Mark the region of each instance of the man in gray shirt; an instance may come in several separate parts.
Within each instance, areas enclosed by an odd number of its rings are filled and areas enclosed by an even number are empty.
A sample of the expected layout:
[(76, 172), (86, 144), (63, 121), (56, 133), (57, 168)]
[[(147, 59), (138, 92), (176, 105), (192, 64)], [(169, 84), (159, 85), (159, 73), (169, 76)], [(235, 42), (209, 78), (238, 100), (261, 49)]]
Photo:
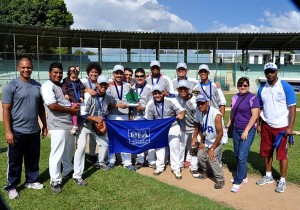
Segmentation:
[[(51, 148), (49, 160), (49, 166), (50, 180), (51, 190), (55, 193), (61, 193), (61, 188), (60, 186), (62, 182), (61, 169), (61, 162), (63, 165), (63, 175), (66, 176), (73, 172), (73, 166), (72, 161), (74, 150), (74, 145), (75, 141), (74, 136), (69, 132), (72, 126), (71, 115), (76, 115), (79, 110), (79, 107), (72, 107), (69, 101), (65, 99), (62, 91), (60, 82), (62, 78), (63, 74), (63, 69), (62, 64), (58, 62), (53, 62), (55, 63), (50, 64), (49, 71), (49, 79), (41, 87), (41, 92), (48, 117), (47, 118), (47, 123), (50, 135), (51, 135)], [(82, 181), (82, 179), (74, 180), (77, 184)]]
[(42, 131), (42, 135), (47, 136), (47, 129), (45, 113), (40, 92), (40, 84), (31, 78), (33, 66), (29, 58), (23, 57), (19, 60), (17, 69), (20, 75), (21, 76), (11, 81), (4, 87), (3, 92), (2, 104), (3, 110), (3, 117), (5, 129), (5, 138), (8, 145), (8, 156), (7, 179), (8, 183), (5, 189), (8, 193), (10, 199), (14, 199), (19, 197), (16, 187), (20, 183), (21, 177), (23, 157), (24, 161), (26, 178), (25, 183), (25, 187), (35, 189), (43, 189), (43, 184), (39, 183), (39, 168), (40, 146), (40, 137), (41, 129), (38, 122), (38, 116), (43, 124)]

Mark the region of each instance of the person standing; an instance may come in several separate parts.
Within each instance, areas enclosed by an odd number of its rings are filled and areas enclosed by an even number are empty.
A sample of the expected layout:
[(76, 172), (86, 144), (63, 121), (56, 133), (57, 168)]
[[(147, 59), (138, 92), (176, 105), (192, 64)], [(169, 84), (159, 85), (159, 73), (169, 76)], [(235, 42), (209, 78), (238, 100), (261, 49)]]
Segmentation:
[[(111, 107), (109, 108), (109, 112), (108, 119), (111, 120), (129, 120), (129, 113), (128, 104), (126, 98), (126, 94), (129, 92), (130, 88), (130, 84), (123, 81), (124, 73), (124, 67), (121, 65), (115, 65), (113, 69), (114, 73), (114, 80), (109, 84), (108, 91), (115, 99), (120, 106), (116, 107)], [(136, 169), (132, 164), (132, 154), (123, 152), (122, 151), (121, 156), (123, 167), (128, 169), (132, 171), (136, 171)], [(115, 165), (116, 160), (115, 155), (116, 154), (109, 154), (109, 162), (108, 167), (112, 169)]]
[[(163, 88), (157, 84), (152, 87), (152, 93), (153, 99), (149, 101), (146, 107), (145, 115), (145, 119), (149, 120), (158, 119), (170, 118), (175, 116), (178, 121), (184, 119), (185, 111), (176, 100), (170, 98), (164, 97)], [(168, 139), (170, 151), (170, 159), (171, 167), (176, 179), (181, 179), (182, 177), (180, 170), (180, 128), (177, 121), (172, 124), (168, 134)], [(153, 151), (156, 155), (157, 160), (156, 161), (156, 170), (152, 173), (156, 176), (160, 175), (165, 169), (165, 164), (166, 148), (158, 148)]]
[[(137, 68), (135, 71), (135, 76), (134, 76), (136, 83), (132, 87), (133, 91), (138, 94), (138, 106), (133, 108), (132, 112), (133, 116), (133, 120), (144, 120), (145, 111), (147, 103), (151, 100), (152, 96), (152, 87), (148, 84), (147, 84), (145, 80), (146, 78), (146, 74), (144, 69), (142, 68)], [(136, 162), (135, 166), (137, 170), (141, 168), (144, 164), (145, 157), (143, 152), (139, 154), (137, 154)]]
[(8, 153), (7, 184), (5, 188), (10, 199), (15, 199), (19, 197), (19, 194), (16, 189), (21, 180), (21, 176), (23, 160), (24, 158), (25, 174), (26, 174), (25, 187), (35, 189), (41, 189), (45, 186), (39, 182), (39, 170), (40, 148), (40, 137), (41, 129), (38, 120), (40, 118), (42, 125), (42, 136), (46, 137), (48, 132), (47, 128), (45, 111), (40, 93), (41, 84), (31, 78), (33, 67), (31, 60), (26, 57), (21, 57), (18, 63), (17, 69), (19, 73), (19, 77), (11, 81), (4, 87), (2, 99), (3, 117), (5, 132), (5, 138), (8, 145)]
[[(209, 166), (214, 174), (216, 181), (214, 188), (217, 189), (221, 189), (224, 187), (225, 183), (224, 175), (220, 163), (219, 159), (217, 158), (219, 153), (222, 153), (222, 149), (223, 145), (221, 142), (223, 135), (223, 120), (220, 111), (213, 107), (209, 105), (209, 99), (203, 94), (198, 94), (197, 98), (196, 96), (197, 109), (195, 117), (195, 127), (192, 142), (192, 146), (199, 149), (197, 156), (201, 167), (204, 173), (200, 174), (199, 177), (201, 179), (207, 179), (207, 170)], [(198, 171), (198, 166), (197, 162), (196, 157), (193, 157), (191, 163), (191, 171)], [(198, 135), (199, 133), (201, 137), (200, 144), (196, 144)]]
[[(186, 80), (179, 80), (177, 87), (178, 95), (176, 99), (179, 103), (186, 111), (184, 120), (180, 121), (180, 127), (181, 131), (180, 140), (180, 160), (181, 168), (190, 166), (191, 157), (189, 153), (191, 146), (191, 140), (193, 136), (194, 128), (194, 120), (196, 109), (196, 101), (195, 96), (190, 93), (189, 82)], [(199, 175), (198, 172), (192, 175), (195, 177), (196, 179)]]
[(245, 77), (241, 77), (237, 83), (238, 93), (232, 97), (231, 107), (231, 111), (230, 116), (227, 123), (227, 129), (231, 124), (233, 127), (233, 139), (234, 153), (237, 160), (237, 166), (236, 173), (232, 181), (233, 185), (230, 192), (238, 192), (243, 182), (247, 183), (247, 165), (248, 155), (255, 136), (256, 131), (255, 124), (259, 116), (260, 108), (259, 102), (257, 98), (254, 94), (249, 91), (250, 88), (249, 79)]
[(261, 108), (260, 121), (257, 127), (257, 132), (261, 137), (260, 154), (264, 159), (266, 170), (266, 175), (255, 183), (258, 185), (263, 185), (273, 183), (274, 181), (272, 174), (273, 153), (274, 151), (273, 144), (277, 136), (282, 132), (284, 132), (279, 145), (276, 149), (277, 155), (277, 159), (279, 162), (281, 176), (277, 186), (275, 192), (281, 193), (285, 191), (286, 187), (286, 177), (288, 166), (287, 137), (293, 135), (293, 130), (296, 114), (296, 97), (292, 86), (285, 81), (278, 78), (278, 69), (276, 64), (272, 63), (267, 63), (264, 67), (264, 73), (268, 81), (258, 89), (258, 98), (260, 102)]
[[(61, 86), (62, 84), (60, 83), (63, 75), (63, 68), (61, 62), (52, 62), (49, 67), (49, 78), (41, 87), (41, 95), (42, 95), (47, 114), (47, 123), (50, 135), (51, 135), (51, 145), (49, 161), (49, 166), (50, 182), (51, 190), (55, 193), (61, 193), (62, 176), (67, 176), (69, 176), (73, 171), (73, 166), (72, 161), (74, 150), (74, 145), (75, 141), (74, 136), (69, 132), (72, 127), (72, 115), (77, 115), (80, 106), (72, 107), (70, 102), (65, 99)], [(61, 162), (63, 167), (62, 175), (61, 172)]]

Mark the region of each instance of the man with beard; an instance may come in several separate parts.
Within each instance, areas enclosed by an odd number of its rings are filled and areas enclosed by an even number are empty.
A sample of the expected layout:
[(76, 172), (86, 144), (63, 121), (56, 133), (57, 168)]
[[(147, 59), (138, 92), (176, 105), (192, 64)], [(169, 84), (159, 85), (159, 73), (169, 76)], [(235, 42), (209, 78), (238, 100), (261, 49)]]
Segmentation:
[(273, 151), (274, 152), (273, 144), (280, 134), (281, 141), (276, 149), (277, 153), (277, 159), (279, 162), (281, 177), (275, 190), (275, 192), (283, 193), (286, 188), (286, 176), (288, 167), (287, 144), (287, 136), (292, 136), (296, 113), (296, 98), (292, 86), (285, 81), (278, 78), (278, 69), (276, 64), (272, 63), (267, 63), (264, 67), (264, 71), (267, 81), (264, 85), (259, 88), (258, 93), (258, 98), (260, 102), (261, 108), (260, 121), (257, 127), (257, 132), (261, 137), (260, 154), (264, 159), (266, 170), (266, 175), (260, 180), (255, 183), (258, 185), (263, 185), (275, 182), (272, 176)]

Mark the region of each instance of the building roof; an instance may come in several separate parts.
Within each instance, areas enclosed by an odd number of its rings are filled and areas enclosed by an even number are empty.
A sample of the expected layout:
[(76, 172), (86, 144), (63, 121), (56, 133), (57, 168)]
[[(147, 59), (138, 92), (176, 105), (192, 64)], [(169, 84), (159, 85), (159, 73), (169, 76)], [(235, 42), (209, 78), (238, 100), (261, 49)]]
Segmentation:
[(4, 40), (8, 41), (13, 39), (7, 38), (15, 33), (19, 43), (23, 43), (36, 45), (38, 36), (39, 45), (50, 46), (59, 46), (59, 41), (61, 47), (71, 47), (110, 48), (137, 49), (193, 49), (195, 50), (200, 49), (235, 50), (285, 50), (287, 51), (300, 49), (300, 33), (176, 33), (154, 32), (115, 31), (99, 30), (85, 30), (58, 28), (52, 28), (36, 26), (26, 26), (6, 24), (0, 23), (0, 40)]

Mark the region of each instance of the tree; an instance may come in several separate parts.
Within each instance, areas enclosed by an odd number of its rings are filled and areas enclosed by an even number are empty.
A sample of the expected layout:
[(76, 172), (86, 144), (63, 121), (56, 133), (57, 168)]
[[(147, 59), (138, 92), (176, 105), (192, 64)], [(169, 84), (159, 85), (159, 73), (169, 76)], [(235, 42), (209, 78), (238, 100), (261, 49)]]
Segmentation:
[(31, 25), (53, 27), (58, 27), (69, 28), (74, 23), (73, 19), (73, 15), (67, 10), (66, 5), (63, 0), (21, 0), (23, 1), (17, 0), (0, 0), (0, 22), (6, 23), (26, 25)]

